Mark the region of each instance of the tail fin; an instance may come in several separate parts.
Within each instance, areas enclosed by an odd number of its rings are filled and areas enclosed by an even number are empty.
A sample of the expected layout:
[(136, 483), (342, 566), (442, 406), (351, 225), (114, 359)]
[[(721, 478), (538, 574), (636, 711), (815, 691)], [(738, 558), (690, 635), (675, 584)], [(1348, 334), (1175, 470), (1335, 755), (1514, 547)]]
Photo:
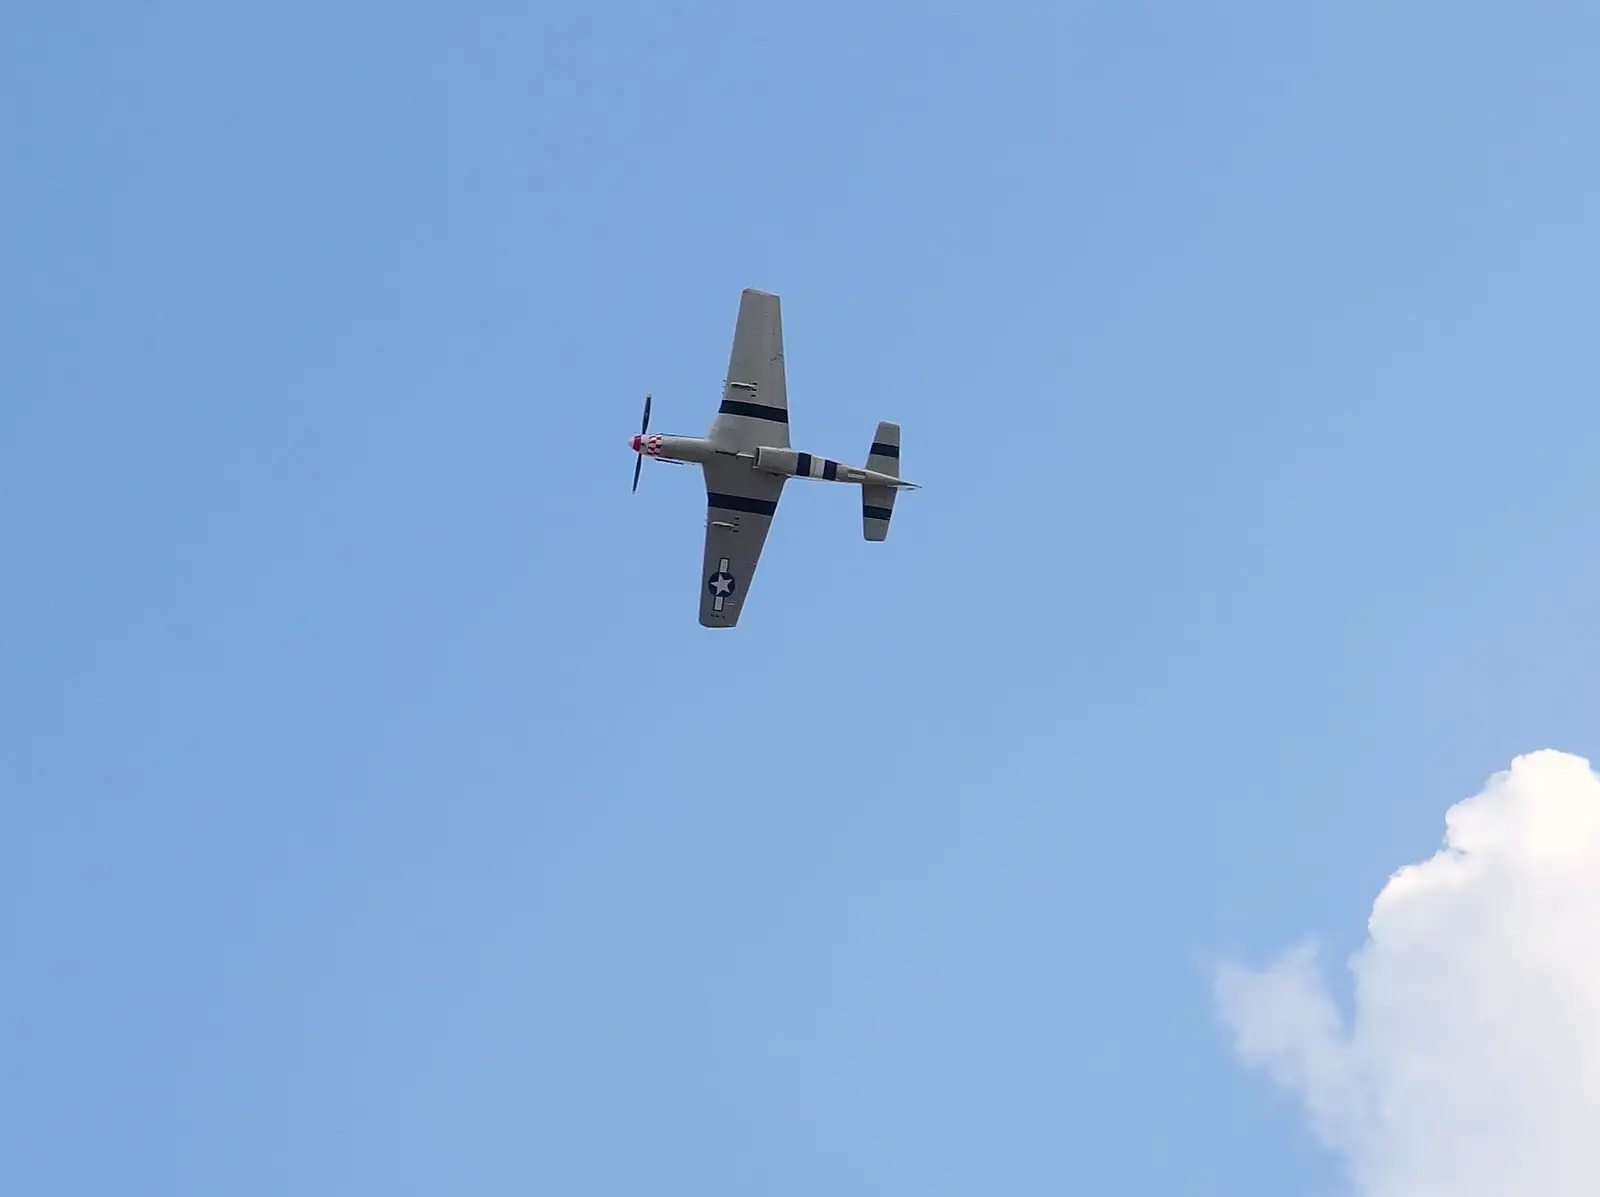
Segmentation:
[[(863, 484), (862, 491), (864, 538), (869, 541), (883, 541), (887, 538), (897, 488)], [(880, 421), (866, 463), (866, 468), (877, 473), (899, 477), (900, 429), (898, 424)]]

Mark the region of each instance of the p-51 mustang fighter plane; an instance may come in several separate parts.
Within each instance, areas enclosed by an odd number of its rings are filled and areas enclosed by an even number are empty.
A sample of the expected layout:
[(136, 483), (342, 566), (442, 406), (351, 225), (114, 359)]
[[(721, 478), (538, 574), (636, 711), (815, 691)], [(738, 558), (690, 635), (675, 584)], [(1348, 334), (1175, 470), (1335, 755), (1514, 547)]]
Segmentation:
[(646, 396), (641, 433), (629, 442), (637, 456), (633, 487), (636, 492), (643, 458), (702, 465), (708, 500), (699, 620), (705, 627), (730, 628), (736, 625), (786, 480), (792, 477), (861, 485), (864, 538), (872, 542), (886, 539), (897, 489), (917, 487), (899, 477), (900, 426), (879, 422), (865, 467), (848, 465), (790, 448), (781, 320), (779, 296), (749, 288), (742, 293), (722, 403), (706, 438), (648, 434), (651, 400)]

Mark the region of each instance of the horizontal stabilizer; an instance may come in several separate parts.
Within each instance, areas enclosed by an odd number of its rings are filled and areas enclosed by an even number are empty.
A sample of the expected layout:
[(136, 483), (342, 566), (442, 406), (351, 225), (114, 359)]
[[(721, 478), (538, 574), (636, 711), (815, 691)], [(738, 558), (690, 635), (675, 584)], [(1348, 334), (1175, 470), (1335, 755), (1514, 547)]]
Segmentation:
[[(896, 492), (893, 486), (863, 485), (862, 490), (864, 538), (869, 541), (884, 541), (888, 534)], [(898, 478), (900, 471), (900, 428), (897, 423), (879, 422), (865, 467), (875, 473)]]
[(881, 486), (863, 485), (862, 490), (864, 538), (869, 541), (883, 541), (887, 538), (896, 492), (896, 488)]
[(899, 478), (900, 470), (899, 464), (901, 431), (898, 424), (880, 421), (865, 466), (870, 471)]

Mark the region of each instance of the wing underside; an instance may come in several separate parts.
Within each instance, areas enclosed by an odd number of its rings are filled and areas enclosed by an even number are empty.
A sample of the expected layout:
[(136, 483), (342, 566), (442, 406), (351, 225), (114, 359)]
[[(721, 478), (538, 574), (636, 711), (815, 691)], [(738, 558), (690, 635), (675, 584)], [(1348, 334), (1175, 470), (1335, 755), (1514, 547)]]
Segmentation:
[(781, 310), (778, 295), (748, 288), (742, 293), (721, 406), (708, 435), (718, 448), (731, 452), (749, 451), (759, 446), (789, 447), (789, 436)]
[(703, 465), (707, 490), (707, 515), (699, 612), (699, 621), (703, 626), (729, 628), (736, 626), (783, 489), (784, 478), (751, 469), (745, 462), (732, 458)]

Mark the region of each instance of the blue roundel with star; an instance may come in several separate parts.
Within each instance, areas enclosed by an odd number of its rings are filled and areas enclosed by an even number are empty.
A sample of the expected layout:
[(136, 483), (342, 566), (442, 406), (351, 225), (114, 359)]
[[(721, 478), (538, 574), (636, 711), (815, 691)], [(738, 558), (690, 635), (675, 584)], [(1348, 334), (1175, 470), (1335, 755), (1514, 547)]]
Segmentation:
[(736, 588), (736, 581), (732, 575), (723, 571), (719, 571), (710, 577), (707, 584), (710, 594), (716, 598), (726, 598), (731, 596)]

